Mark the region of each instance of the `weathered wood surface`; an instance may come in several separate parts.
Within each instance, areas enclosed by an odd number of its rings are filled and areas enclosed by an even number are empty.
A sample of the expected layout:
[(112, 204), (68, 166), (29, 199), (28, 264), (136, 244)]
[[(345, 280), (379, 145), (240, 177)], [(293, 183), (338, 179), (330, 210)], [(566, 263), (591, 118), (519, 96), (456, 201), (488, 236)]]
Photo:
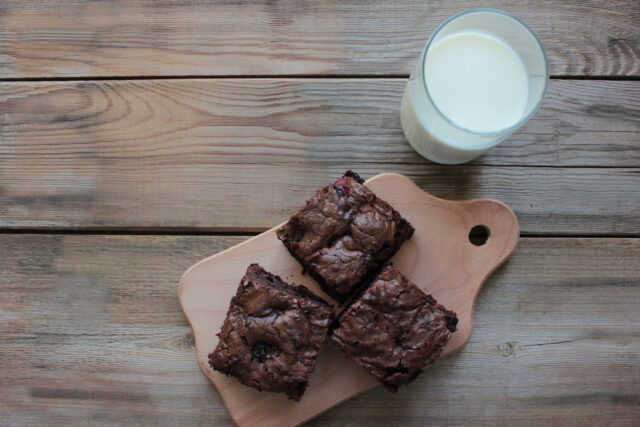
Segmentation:
[(4, 228), (18, 228), (139, 229), (151, 231), (170, 229), (181, 231), (261, 231), (285, 220), (319, 188), (336, 179), (348, 168), (354, 168), (366, 177), (385, 172), (396, 172), (408, 176), (426, 191), (438, 197), (457, 200), (485, 197), (496, 198), (509, 205), (517, 214), (523, 234), (636, 235), (640, 232), (640, 170), (636, 168), (619, 169), (583, 168), (519, 168), (443, 167), (416, 165), (353, 163), (325, 166), (268, 164), (262, 165), (222, 164), (217, 165), (197, 164), (181, 165), (178, 158), (165, 162), (148, 165), (139, 160), (122, 161), (123, 167), (105, 168), (96, 176), (90, 166), (78, 163), (69, 171), (53, 177), (35, 174), (33, 178), (25, 179), (27, 185), (5, 187), (0, 206), (0, 220)]
[(0, 227), (115, 228), (237, 230), (264, 230), (282, 221), (316, 190), (351, 167), (368, 177), (381, 172), (400, 172), (412, 178), (425, 190), (445, 199), (488, 197), (500, 199), (514, 209), (525, 233), (586, 234), (638, 234), (640, 230), (640, 86), (635, 82), (553, 81), (545, 106), (523, 130), (473, 164), (453, 167), (433, 165), (415, 154), (402, 135), (397, 111), (405, 79), (324, 80), (320, 79), (235, 79), (227, 80), (202, 80), (27, 83), (0, 83)]
[[(176, 298), (178, 278), (191, 263), (241, 241), (246, 237), (223, 236), (0, 235), (0, 287), (0, 418), (3, 424), (146, 424), (215, 425), (229, 423), (229, 418), (215, 390), (197, 367), (193, 338)], [(631, 425), (640, 418), (640, 285), (640, 239), (523, 238), (512, 259), (489, 280), (481, 292), (476, 307), (474, 332), (465, 349), (440, 361), (413, 384), (393, 396), (379, 387), (320, 416), (311, 425), (388, 425), (461, 424), (475, 423), (521, 425)]]
[[(186, 80), (163, 80), (0, 83), (0, 144), (4, 147), (0, 159), (16, 168), (49, 158), (50, 164), (80, 164), (80, 159), (111, 164), (121, 159), (160, 162), (167, 158), (183, 158), (194, 163), (315, 163), (355, 162), (428, 164), (407, 143), (400, 124), (399, 110), (406, 79), (190, 79)], [(481, 165), (574, 166), (640, 166), (640, 81), (593, 81), (561, 80), (552, 82), (542, 108), (523, 129), (472, 163)]]
[[(368, 75), (408, 74), (429, 36), (441, 22), (454, 14), (476, 6), (464, 0), (433, 2), (410, 0), (399, 3), (382, 0), (372, 3), (355, 0), (339, 2), (282, 0), (263, 2), (229, 1), (199, 2), (171, 2), (114, 0), (83, 2), (75, 0), (38, 1), (4, 0), (0, 6), (0, 78), (168, 75), (242, 75), (351, 74)], [(491, 7), (510, 12), (532, 27), (541, 39), (548, 53), (551, 73), (555, 75), (636, 76), (640, 74), (640, 4), (636, 1), (550, 1), (522, 2), (502, 0), (489, 3)]]
[[(311, 425), (501, 425), (636, 425), (640, 419), (640, 90), (640, 1), (499, 1), (489, 5), (517, 15), (539, 35), (548, 53), (551, 74), (560, 77), (630, 78), (626, 80), (552, 80), (543, 108), (520, 132), (473, 163), (457, 167), (433, 165), (413, 152), (401, 132), (398, 109), (406, 78), (429, 35), (446, 17), (475, 6), (461, 0), (444, 2), (266, 1), (157, 2), (152, 0), (46, 1), (0, 1), (0, 80), (70, 78), (84, 81), (0, 81), (0, 229), (121, 230), (248, 232), (264, 230), (286, 219), (313, 191), (351, 167), (367, 177), (384, 172), (402, 172), (428, 192), (450, 200), (493, 196), (516, 211), (524, 235), (599, 235), (603, 238), (523, 238), (511, 261), (490, 279), (477, 300), (474, 334), (463, 351), (440, 361), (414, 384), (392, 396), (379, 387), (312, 420)], [(87, 424), (219, 425), (231, 423), (219, 397), (197, 366), (193, 336), (176, 298), (178, 278), (190, 264), (247, 238), (238, 236), (168, 236), (0, 234), (0, 425)], [(297, 76), (307, 78), (165, 79), (169, 76)], [(162, 80), (128, 79), (137, 76), (163, 76)], [(116, 79), (91, 81), (92, 76)]]

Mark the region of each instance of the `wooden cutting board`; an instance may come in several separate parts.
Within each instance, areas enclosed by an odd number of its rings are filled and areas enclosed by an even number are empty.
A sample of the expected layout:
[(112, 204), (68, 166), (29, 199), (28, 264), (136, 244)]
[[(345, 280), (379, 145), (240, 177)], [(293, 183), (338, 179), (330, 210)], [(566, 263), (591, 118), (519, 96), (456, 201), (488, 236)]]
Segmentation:
[[(335, 304), (310, 277), (302, 274), (302, 267), (288, 252), (276, 236), (278, 226), (196, 264), (180, 278), (179, 299), (194, 332), (199, 367), (217, 388), (233, 420), (240, 426), (283, 426), (299, 424), (348, 399), (377, 385), (376, 381), (361, 368), (342, 356), (338, 349), (329, 342), (322, 350), (307, 389), (300, 402), (294, 402), (279, 394), (258, 391), (240, 384), (237, 380), (212, 370), (208, 363), (208, 355), (217, 345), (217, 337), (232, 297), (249, 264), (256, 262), (289, 283), (302, 284)], [(443, 356), (463, 347), (471, 336), (474, 304), (479, 291), (489, 275), (512, 255), (519, 238), (519, 225), (513, 212), (503, 203), (488, 198), (460, 202), (443, 200), (427, 194), (401, 174), (384, 173), (365, 181), (368, 187), (398, 210), (416, 229), (414, 236), (404, 244), (392, 260), (407, 277), (448, 308), (457, 312), (459, 319), (458, 329), (444, 350)], [(490, 236), (482, 246), (470, 243), (469, 235), (472, 228), (480, 225), (485, 226)], [(427, 369), (439, 369), (437, 362)]]

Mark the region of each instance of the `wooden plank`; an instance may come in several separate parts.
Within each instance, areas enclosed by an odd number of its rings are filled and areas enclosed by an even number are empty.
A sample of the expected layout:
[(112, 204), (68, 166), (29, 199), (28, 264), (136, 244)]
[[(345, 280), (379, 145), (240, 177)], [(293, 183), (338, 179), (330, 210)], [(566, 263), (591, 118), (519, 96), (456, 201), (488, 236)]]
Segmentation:
[[(7, 424), (144, 424), (217, 425), (230, 423), (218, 396), (197, 366), (192, 334), (177, 304), (177, 280), (189, 265), (245, 238), (230, 236), (0, 235), (0, 361), (0, 418)], [(392, 424), (501, 424), (508, 420), (510, 425), (631, 425), (640, 418), (640, 311), (636, 310), (640, 302), (640, 239), (523, 238), (512, 259), (487, 282), (477, 301), (472, 339), (462, 351), (438, 362), (414, 383), (394, 396), (379, 387), (322, 415), (312, 425), (343, 424), (387, 425)]]
[(146, 163), (137, 158), (100, 169), (97, 175), (93, 162), (67, 166), (63, 171), (53, 174), (47, 170), (24, 170), (18, 186), (16, 177), (2, 172), (3, 191), (0, 195), (0, 225), (6, 228), (128, 229), (141, 230), (262, 231), (284, 221), (319, 188), (334, 180), (351, 167), (367, 178), (383, 172), (396, 172), (408, 176), (426, 191), (438, 197), (454, 200), (464, 200), (476, 198), (495, 198), (509, 205), (517, 215), (523, 234), (580, 235), (638, 235), (640, 231), (640, 170), (636, 168), (620, 169), (596, 168), (550, 168), (458, 167), (357, 163), (329, 165), (266, 164), (262, 165), (222, 164), (178, 164), (180, 160)]
[[(355, 0), (335, 2), (301, 2), (293, 0), (262, 2), (237, 1), (195, 2), (171, 2), (110, 0), (86, 2), (71, 0), (44, 2), (8, 0), (0, 7), (0, 78), (168, 75), (257, 75), (336, 74), (380, 75), (408, 74), (430, 34), (447, 18), (473, 6), (463, 0), (432, 2), (408, 0), (400, 4), (381, 0), (372, 5)], [(492, 7), (509, 12), (520, 18), (537, 32), (548, 53), (551, 73), (555, 75), (636, 76), (640, 75), (640, 5), (635, 1), (557, 1), (517, 2), (502, 0), (490, 3)]]
[(501, 199), (515, 210), (525, 233), (639, 234), (640, 176), (637, 168), (595, 169), (558, 166), (637, 166), (640, 161), (640, 86), (633, 82), (554, 81), (544, 109), (518, 134), (473, 165), (450, 167), (431, 164), (414, 153), (400, 132), (398, 107), (404, 80), (308, 80), (238, 79), (216, 80), (34, 83), (5, 83), (0, 86), (0, 227), (145, 228), (186, 228), (216, 230), (263, 230), (283, 220), (316, 190), (351, 167), (367, 177), (383, 172), (405, 173), (434, 195), (450, 199), (489, 197)]
[[(407, 144), (401, 128), (399, 107), (406, 79), (194, 79), (195, 80), (62, 82), (50, 83), (0, 83), (0, 158), (11, 164), (43, 163), (78, 164), (79, 160), (114, 163), (123, 158), (147, 161), (189, 157), (193, 162), (218, 163), (311, 162), (316, 163), (357, 162), (429, 164)], [(473, 163), (481, 165), (576, 166), (640, 166), (640, 81), (551, 81), (548, 95), (541, 109), (523, 129)]]

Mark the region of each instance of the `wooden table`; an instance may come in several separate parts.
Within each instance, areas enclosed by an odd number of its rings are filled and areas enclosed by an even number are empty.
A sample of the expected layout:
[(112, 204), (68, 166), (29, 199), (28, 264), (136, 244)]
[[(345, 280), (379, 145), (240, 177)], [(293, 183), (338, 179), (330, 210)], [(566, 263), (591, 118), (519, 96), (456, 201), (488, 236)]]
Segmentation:
[(398, 109), (406, 79), (429, 34), (447, 17), (477, 4), (456, 0), (438, 2), (278, 1), (157, 2), (153, 1), (2, 1), (0, 12), (0, 424), (152, 424), (175, 425), (229, 424), (228, 413), (196, 364), (193, 336), (177, 301), (177, 282), (186, 267), (283, 220), (315, 190), (350, 167), (366, 177), (385, 171), (404, 173), (433, 195), (451, 199), (494, 197), (512, 206), (520, 221), (523, 238), (512, 259), (489, 280), (478, 300), (473, 336), (464, 350), (441, 361), (410, 386), (391, 396), (380, 387), (322, 414), (311, 425), (609, 424), (638, 425), (640, 418), (640, 5), (638, 1), (494, 1), (490, 6), (512, 12), (538, 32), (549, 57), (552, 80), (542, 109), (522, 130), (478, 160), (462, 166), (437, 166), (416, 155), (402, 135)]

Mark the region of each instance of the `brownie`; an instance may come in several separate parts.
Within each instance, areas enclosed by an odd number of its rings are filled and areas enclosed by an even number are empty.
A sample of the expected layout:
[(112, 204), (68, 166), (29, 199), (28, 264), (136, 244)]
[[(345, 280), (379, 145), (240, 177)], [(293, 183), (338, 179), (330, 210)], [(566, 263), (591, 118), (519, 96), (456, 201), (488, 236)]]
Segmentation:
[(285, 283), (277, 276), (267, 272), (257, 264), (252, 264), (248, 268), (232, 300), (219, 336), (219, 344), (209, 356), (209, 362), (213, 369), (238, 379), (241, 383), (262, 391), (283, 392), (291, 399), (298, 401), (303, 394), (316, 363), (316, 359), (320, 349), (327, 339), (328, 328), (333, 319), (333, 310), (329, 304), (302, 286), (292, 286)]
[(347, 171), (343, 177), (320, 190), (301, 208), (297, 211), (283, 227), (277, 231), (277, 235), (294, 257), (302, 264), (304, 268), (320, 285), (325, 292), (339, 302), (344, 302), (369, 280), (414, 232), (413, 227), (394, 209), (386, 202), (378, 197), (363, 184), (363, 180), (355, 172)]
[(433, 298), (423, 292), (391, 265), (384, 268), (371, 284), (345, 311), (338, 320), (339, 326), (333, 331), (332, 339), (341, 349), (343, 353), (376, 377), (389, 391), (396, 392), (399, 386), (413, 381), (426, 367), (437, 359), (456, 328), (458, 321), (455, 313), (446, 309)]

